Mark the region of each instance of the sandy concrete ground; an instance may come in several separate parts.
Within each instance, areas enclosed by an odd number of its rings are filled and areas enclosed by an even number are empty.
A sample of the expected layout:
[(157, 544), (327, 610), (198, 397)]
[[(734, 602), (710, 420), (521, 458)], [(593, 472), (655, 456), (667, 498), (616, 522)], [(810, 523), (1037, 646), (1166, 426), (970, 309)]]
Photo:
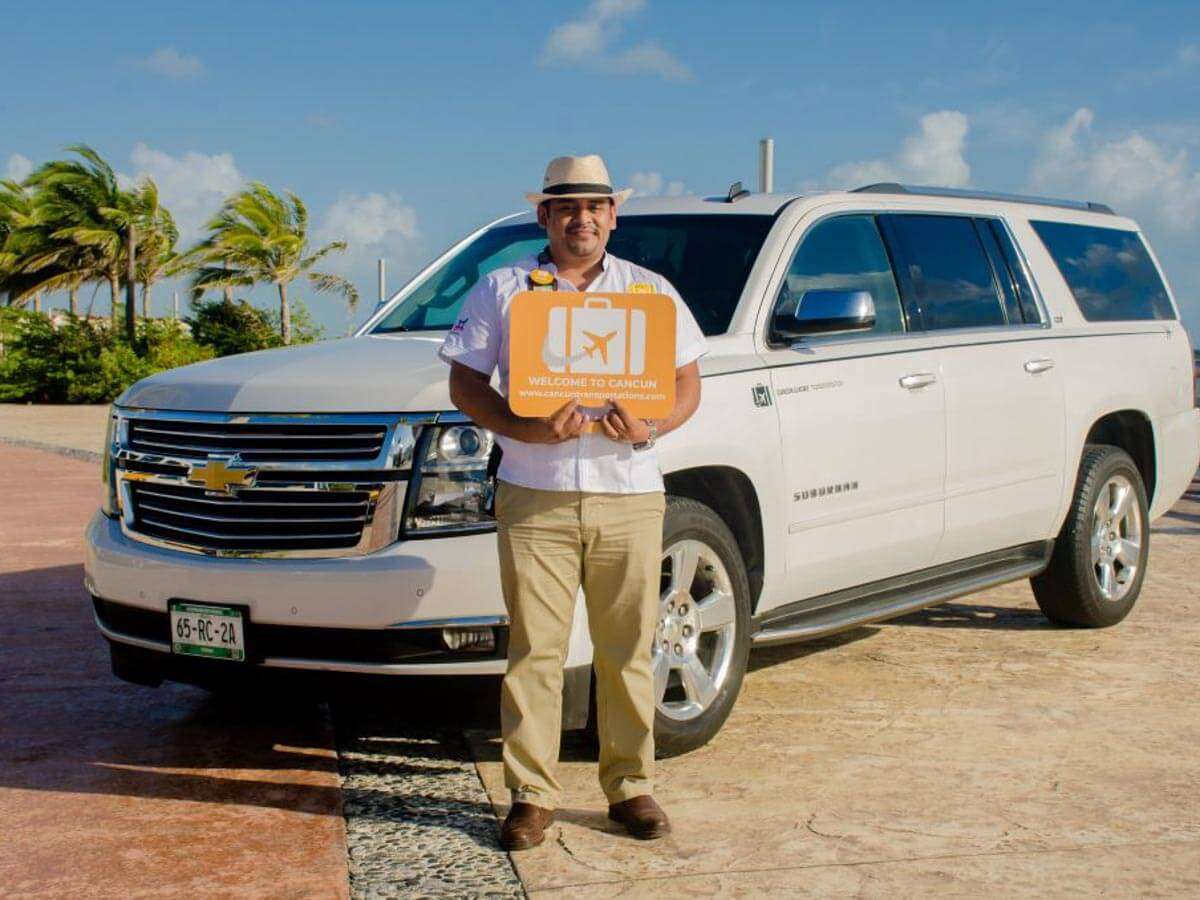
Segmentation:
[(221, 704), (200, 690), (171, 684), (155, 690), (123, 684), (110, 675), (106, 646), (96, 630), (82, 583), (82, 532), (98, 501), (97, 465), (0, 443), (0, 780), (0, 896), (110, 897), (179, 895), (296, 896), (346, 896), (346, 845), (337, 762), (326, 711), (315, 705), (289, 707)]
[(106, 427), (107, 405), (64, 405), (0, 403), (0, 439), (36, 448), (63, 448), (98, 454), (102, 449)]
[[(1154, 524), (1149, 578), (1137, 609), (1121, 626), (1103, 631), (1058, 630), (1041, 618), (1026, 584), (1016, 584), (822, 642), (756, 651), (743, 693), (726, 727), (711, 745), (679, 759), (660, 761), (657, 794), (674, 819), (675, 834), (659, 842), (633, 842), (606, 820), (592, 755), (575, 736), (564, 741), (565, 804), (545, 846), (512, 857), (528, 892), (579, 896), (748, 895), (1195, 895), (1200, 893), (1200, 707), (1194, 693), (1200, 669), (1200, 488), (1198, 481), (1187, 498)], [(188, 687), (140, 689), (112, 679), (81, 588), (80, 534), (97, 498), (95, 465), (0, 444), (0, 822), (0, 894), (117, 896), (139, 886), (160, 893), (340, 896), (346, 892), (346, 850), (332, 737), (318, 709), (231, 709)], [(495, 730), (468, 733), (496, 814), (507, 811)], [(216, 859), (196, 847), (220, 848)]]
[[(564, 744), (564, 805), (545, 845), (512, 857), (529, 894), (586, 897), (818, 895), (822, 896), (1019, 895), (1196, 896), (1200, 891), (1200, 700), (1200, 585), (1200, 486), (1198, 481), (1187, 499), (1154, 524), (1149, 573), (1139, 604), (1125, 623), (1104, 631), (1054, 628), (1039, 614), (1027, 583), (1012, 584), (881, 625), (815, 643), (755, 651), (741, 697), (723, 730), (709, 746), (683, 757), (659, 762), (657, 796), (673, 819), (674, 834), (658, 842), (634, 842), (607, 820), (593, 757), (577, 739)], [(497, 740), (484, 731), (470, 735), (485, 784), (500, 816), (508, 809)]]

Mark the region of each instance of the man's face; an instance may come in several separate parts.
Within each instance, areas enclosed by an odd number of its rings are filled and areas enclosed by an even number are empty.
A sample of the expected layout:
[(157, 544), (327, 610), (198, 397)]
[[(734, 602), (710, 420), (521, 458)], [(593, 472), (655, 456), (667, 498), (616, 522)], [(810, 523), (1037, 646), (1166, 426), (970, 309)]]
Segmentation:
[(563, 198), (549, 200), (539, 205), (537, 212), (539, 224), (546, 229), (552, 253), (580, 259), (587, 259), (597, 256), (606, 246), (609, 234), (616, 226), (616, 210), (613, 201), (607, 198)]

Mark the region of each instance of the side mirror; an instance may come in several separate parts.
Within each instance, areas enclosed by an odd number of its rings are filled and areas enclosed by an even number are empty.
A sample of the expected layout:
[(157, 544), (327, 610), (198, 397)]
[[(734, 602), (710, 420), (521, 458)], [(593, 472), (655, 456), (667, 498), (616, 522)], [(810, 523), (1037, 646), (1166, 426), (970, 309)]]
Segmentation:
[(794, 339), (811, 335), (872, 330), (876, 320), (874, 304), (871, 294), (864, 290), (821, 290), (805, 290), (794, 304), (785, 295), (773, 316), (772, 324), (774, 335), (784, 339)]

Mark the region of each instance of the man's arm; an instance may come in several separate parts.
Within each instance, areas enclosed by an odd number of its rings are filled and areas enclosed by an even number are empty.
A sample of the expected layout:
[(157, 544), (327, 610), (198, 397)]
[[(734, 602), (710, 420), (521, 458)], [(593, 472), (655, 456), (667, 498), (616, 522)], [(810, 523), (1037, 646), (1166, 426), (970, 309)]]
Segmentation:
[[(657, 422), (657, 436), (660, 437), (681, 426), (693, 415), (700, 402), (701, 382), (698, 363), (694, 361), (676, 369), (676, 382), (675, 404), (670, 414)], [(641, 419), (633, 416), (623, 404), (616, 400), (610, 401), (614, 407), (601, 422), (606, 435), (613, 440), (638, 443), (649, 439), (649, 426)]]
[(573, 399), (546, 418), (521, 417), (512, 413), (506, 401), (490, 384), (490, 376), (461, 363), (452, 362), (449, 380), (450, 397), (455, 406), (477, 424), (498, 434), (528, 443), (556, 443), (577, 437), (582, 432), (586, 419), (578, 409), (578, 401)]

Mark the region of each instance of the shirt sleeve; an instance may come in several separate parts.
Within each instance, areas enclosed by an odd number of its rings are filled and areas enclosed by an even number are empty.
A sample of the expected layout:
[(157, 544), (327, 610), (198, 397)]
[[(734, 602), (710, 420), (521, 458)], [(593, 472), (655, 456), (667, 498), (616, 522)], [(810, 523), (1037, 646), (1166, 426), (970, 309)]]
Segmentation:
[(438, 357), (447, 363), (457, 362), (490, 376), (497, 366), (499, 361), (502, 333), (495, 285), (491, 277), (485, 277), (478, 282), (468, 295), (459, 312), (456, 321), (438, 351)]
[(682, 367), (698, 359), (708, 351), (707, 343), (703, 334), (691, 311), (684, 301), (675, 287), (667, 279), (662, 279), (664, 292), (673, 299), (676, 309), (676, 368)]

